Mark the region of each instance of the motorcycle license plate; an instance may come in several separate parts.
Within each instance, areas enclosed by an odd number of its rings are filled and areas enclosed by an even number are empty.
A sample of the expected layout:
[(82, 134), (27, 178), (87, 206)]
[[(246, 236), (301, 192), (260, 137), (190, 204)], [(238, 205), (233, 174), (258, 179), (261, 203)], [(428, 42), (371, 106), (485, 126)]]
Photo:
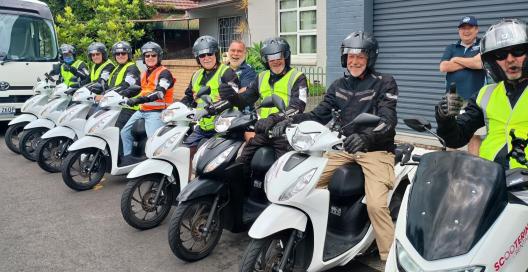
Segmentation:
[(16, 111), (16, 108), (13, 106), (0, 106), (0, 116), (3, 117), (14, 116)]

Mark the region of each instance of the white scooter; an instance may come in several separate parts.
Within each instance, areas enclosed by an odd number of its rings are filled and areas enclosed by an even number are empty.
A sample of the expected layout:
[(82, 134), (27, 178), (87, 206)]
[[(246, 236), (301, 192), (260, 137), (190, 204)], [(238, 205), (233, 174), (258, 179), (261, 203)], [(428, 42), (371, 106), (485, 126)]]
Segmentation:
[(34, 86), (33, 91), (35, 95), (25, 101), (21, 108), (21, 114), (9, 122), (5, 135), (6, 146), (12, 151), (16, 153), (20, 153), (19, 148), (19, 140), (25, 126), (32, 121), (38, 119), (38, 113), (44, 105), (48, 103), (49, 98), (52, 93), (54, 88), (53, 80), (47, 75), (46, 79), (42, 81), (39, 78), (36, 85)]
[(36, 149), (40, 141), (42, 134), (56, 126), (58, 119), (61, 114), (69, 105), (71, 101), (71, 96), (67, 94), (68, 88), (65, 84), (60, 84), (55, 87), (48, 103), (41, 108), (37, 115), (38, 119), (31, 121), (26, 125), (20, 137), (19, 146), (20, 153), (27, 159), (34, 162), (36, 159)]
[[(248, 233), (252, 240), (243, 256), (240, 271), (318, 271), (327, 270), (333, 267), (345, 265), (355, 257), (368, 251), (374, 239), (374, 233), (369, 220), (365, 203), (364, 178), (360, 165), (354, 163), (338, 168), (333, 176), (328, 189), (316, 188), (318, 181), (329, 160), (322, 155), (326, 152), (341, 152), (343, 140), (335, 125), (330, 128), (313, 121), (305, 121), (286, 130), (288, 141), (295, 150), (287, 153), (277, 160), (267, 173), (264, 184), (267, 197), (273, 203), (265, 209), (254, 223)], [(392, 195), (401, 193), (401, 186), (407, 186), (414, 176), (416, 167), (395, 165), (396, 180), (394, 186), (395, 190), (391, 191), (388, 196), (389, 209), (394, 221), (401, 199)], [(363, 112), (350, 123), (338, 129), (340, 132), (345, 126), (376, 125), (380, 118)], [(412, 149), (406, 144), (403, 157), (405, 162), (409, 160)]]
[(84, 86), (74, 92), (72, 99), (73, 105), (63, 112), (58, 119), (58, 125), (44, 133), (36, 150), (36, 159), (39, 166), (44, 170), (53, 173), (61, 171), (61, 166), (62, 160), (66, 157), (68, 147), (75, 141), (84, 135), (84, 127), (87, 121), (88, 114), (92, 106), (95, 102), (95, 94), (90, 91), (87, 86)]
[[(487, 271), (522, 272), (528, 271), (528, 249), (526, 245), (528, 238), (528, 170), (524, 168), (511, 169), (505, 172), (503, 167), (496, 163), (458, 151), (440, 151), (421, 156), (415, 180), (406, 190), (395, 232), (395, 241), (390, 251), (385, 270), (387, 272), (415, 272), (436, 271), (463, 272), (482, 272)], [(515, 137), (515, 133), (510, 133), (512, 139), (510, 156), (523, 165), (527, 165), (525, 151), (528, 141)], [(405, 124), (420, 132), (430, 131), (431, 127), (429, 122), (419, 119), (405, 119)]]
[(61, 168), (63, 181), (71, 189), (79, 191), (91, 189), (101, 181), (105, 173), (109, 171), (111, 175), (124, 175), (129, 173), (139, 162), (144, 156), (144, 149), (147, 139), (143, 119), (139, 119), (133, 126), (132, 131), (135, 141), (133, 148), (133, 156), (138, 158), (138, 163), (127, 165), (122, 165), (119, 156), (119, 148), (120, 130), (115, 125), (122, 108), (121, 105), (125, 104), (127, 99), (116, 92), (116, 88), (108, 90), (98, 105), (103, 109), (97, 112), (89, 118), (85, 126), (84, 132), (85, 136), (74, 142), (68, 149), (68, 155), (63, 161)]
[(128, 174), (127, 178), (131, 179), (121, 197), (121, 211), (124, 219), (130, 226), (142, 230), (153, 228), (159, 225), (165, 219), (173, 205), (177, 204), (176, 198), (182, 188), (187, 185), (189, 176), (190, 154), (189, 148), (181, 144), (193, 127), (191, 125), (196, 119), (197, 110), (189, 108), (181, 102), (175, 102), (162, 112), (161, 119), (166, 125), (158, 129), (147, 142), (145, 152), (148, 159), (140, 163)]

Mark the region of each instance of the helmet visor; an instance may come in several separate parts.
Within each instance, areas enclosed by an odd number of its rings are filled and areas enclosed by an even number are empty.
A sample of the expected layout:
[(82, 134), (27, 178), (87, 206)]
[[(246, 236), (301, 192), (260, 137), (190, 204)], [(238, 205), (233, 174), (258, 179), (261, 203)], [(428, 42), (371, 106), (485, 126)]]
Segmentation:
[(367, 51), (367, 50), (362, 48), (343, 48), (343, 53), (341, 54), (358, 54), (365, 53), (366, 55)]
[(284, 57), (282, 52), (278, 52), (280, 53), (277, 53), (269, 55), (265, 55), (266, 62), (267, 61), (271, 61), (281, 59), (285, 58)]
[(526, 25), (515, 22), (509, 22), (499, 25), (495, 26), (487, 32), (482, 40), (481, 47), (481, 52), (485, 53), (499, 49), (513, 46), (528, 43), (528, 39), (526, 31)]

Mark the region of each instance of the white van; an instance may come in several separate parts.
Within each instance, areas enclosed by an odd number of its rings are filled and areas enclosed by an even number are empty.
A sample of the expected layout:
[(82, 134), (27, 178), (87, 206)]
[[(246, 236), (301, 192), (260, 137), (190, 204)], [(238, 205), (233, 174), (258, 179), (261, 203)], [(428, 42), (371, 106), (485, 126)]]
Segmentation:
[(44, 73), (48, 72), (52, 69), (52, 65), (58, 62), (58, 49), (57, 38), (50, 9), (45, 3), (34, 0), (0, 0), (0, 121), (13, 119), (14, 115), (20, 112), (20, 108), (24, 102), (33, 95), (32, 87), (36, 84), (38, 77), (43, 78)]

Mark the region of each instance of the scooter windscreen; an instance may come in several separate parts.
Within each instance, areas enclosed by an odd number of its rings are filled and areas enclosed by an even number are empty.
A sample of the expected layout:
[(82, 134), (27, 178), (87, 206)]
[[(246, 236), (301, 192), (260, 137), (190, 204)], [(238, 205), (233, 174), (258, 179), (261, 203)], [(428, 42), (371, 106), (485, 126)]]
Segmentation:
[(499, 164), (470, 155), (464, 152), (452, 151), (454, 152), (435, 152), (422, 155), (409, 198), (406, 231), (409, 241), (423, 258), (430, 261), (462, 255), (468, 253), (487, 231), (501, 213), (507, 203), (507, 195), (504, 170)]

